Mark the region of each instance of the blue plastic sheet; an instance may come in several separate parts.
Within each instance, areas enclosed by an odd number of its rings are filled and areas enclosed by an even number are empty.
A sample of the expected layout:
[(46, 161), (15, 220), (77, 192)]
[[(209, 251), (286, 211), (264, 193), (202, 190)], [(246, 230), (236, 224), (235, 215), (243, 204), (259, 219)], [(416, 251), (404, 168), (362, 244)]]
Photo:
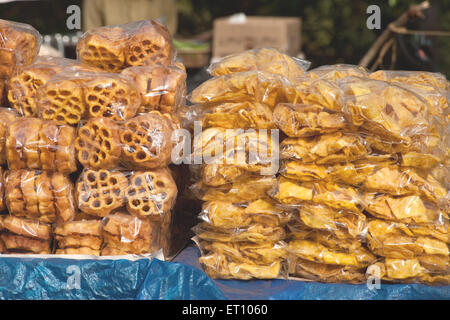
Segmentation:
[[(443, 299), (450, 300), (450, 286), (433, 287), (419, 284), (401, 285), (382, 284), (380, 290), (369, 290), (366, 285), (326, 284), (310, 282), (279, 280), (268, 281), (264, 280), (243, 281), (231, 280), (212, 280), (202, 271), (198, 263), (199, 252), (196, 247), (190, 246), (181, 252), (173, 262), (165, 262), (157, 260), (141, 259), (134, 261), (122, 259), (114, 260), (79, 260), (56, 258), (17, 258), (4, 256), (0, 257), (0, 299), (234, 299), (238, 300), (251, 299), (378, 299)], [(79, 282), (68, 281), (76, 279), (79, 274)]]
[[(345, 284), (331, 284), (312, 282), (307, 282), (288, 280), (256, 280), (248, 281), (226, 280), (214, 280), (217, 286), (228, 299), (263, 299), (288, 300), (292, 299), (299, 300), (335, 300), (339, 299), (352, 300), (403, 300), (412, 299), (417, 300), (421, 299), (446, 300), (450, 300), (450, 286), (430, 286), (419, 284), (388, 284), (382, 283), (379, 290), (375, 289), (371, 290), (364, 284), (357, 285)], [(179, 262), (199, 268), (198, 258), (200, 254), (199, 250), (194, 246), (190, 246), (180, 253), (175, 260)]]

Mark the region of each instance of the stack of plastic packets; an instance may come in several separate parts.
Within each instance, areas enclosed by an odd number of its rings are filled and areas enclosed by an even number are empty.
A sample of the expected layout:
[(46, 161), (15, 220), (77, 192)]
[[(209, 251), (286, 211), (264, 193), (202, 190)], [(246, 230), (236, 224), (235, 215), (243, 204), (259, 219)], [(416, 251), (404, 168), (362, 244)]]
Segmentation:
[(353, 66), (340, 65), (322, 67), (310, 71), (302, 77), (295, 80), (296, 87), (302, 97), (297, 104), (278, 104), (274, 111), (274, 120), (280, 128), (289, 137), (281, 142), (280, 153), (282, 161), (277, 188), (273, 195), (280, 203), (297, 209), (293, 221), (289, 224), (288, 271), (291, 276), (326, 282), (349, 282), (356, 283), (364, 281), (366, 268), (377, 259), (364, 245), (363, 239), (366, 222), (361, 198), (358, 187), (364, 179), (359, 172), (372, 168), (369, 163), (370, 149), (352, 125), (348, 123), (339, 105), (340, 91), (338, 81), (349, 76), (368, 77), (365, 70)]
[[(274, 110), (274, 120), (289, 137), (280, 144), (282, 161), (277, 191), (273, 196), (282, 203), (298, 208), (297, 220), (289, 225), (290, 235), (288, 264), (290, 275), (321, 281), (334, 282), (363, 282), (367, 276), (393, 281), (418, 281), (428, 283), (448, 283), (448, 184), (445, 173), (448, 169), (448, 148), (445, 141), (448, 120), (444, 117), (446, 105), (444, 89), (435, 86), (436, 82), (448, 84), (440, 75), (428, 74), (390, 74), (391, 83), (385, 73), (370, 74), (358, 67), (337, 65), (322, 67), (311, 71), (296, 81), (296, 87), (302, 96), (300, 104), (279, 104)], [(388, 81), (373, 80), (382, 76)], [(397, 84), (401, 75), (404, 83)]]
[[(363, 201), (368, 214), (374, 218), (368, 222), (367, 235), (367, 244), (372, 251), (383, 258), (368, 269), (368, 275), (389, 281), (402, 282), (420, 282), (428, 284), (450, 284), (449, 247), (450, 240), (449, 225), (449, 140), (448, 96), (450, 86), (445, 77), (439, 74), (420, 72), (379, 71), (371, 74), (371, 78), (388, 82), (367, 81), (363, 86), (372, 88), (372, 97), (384, 93), (384, 103), (393, 109), (383, 123), (377, 118), (366, 117), (365, 121), (381, 124), (384, 138), (371, 143), (372, 149), (398, 154), (398, 161), (395, 165), (381, 169), (368, 176), (364, 186)], [(356, 115), (350, 119), (356, 120), (362, 108), (366, 107), (366, 100), (360, 96), (360, 90), (351, 91), (354, 97), (345, 103), (351, 113)], [(344, 85), (343, 90), (350, 89), (351, 83)], [(373, 99), (371, 103), (380, 104), (380, 100)]]
[(279, 103), (295, 99), (295, 92), (287, 78), (302, 75), (307, 62), (293, 59), (273, 49), (259, 49), (228, 57), (211, 66), (209, 71), (214, 76), (194, 90), (190, 96), (190, 101), (195, 104), (186, 111), (183, 117), (198, 121), (197, 126), (201, 126), (201, 131), (194, 125), (194, 141), (192, 159), (196, 166), (198, 181), (191, 188), (201, 200), (205, 201), (199, 218), (202, 222), (193, 229), (196, 234), (194, 239), (202, 253), (200, 261), (208, 275), (214, 278), (237, 279), (249, 279), (253, 278), (270, 279), (283, 275), (283, 265), (287, 254), (284, 227), (290, 219), (290, 212), (283, 208), (279, 208), (269, 195), (276, 182), (275, 174), (278, 168), (278, 131), (272, 117), (273, 108)]

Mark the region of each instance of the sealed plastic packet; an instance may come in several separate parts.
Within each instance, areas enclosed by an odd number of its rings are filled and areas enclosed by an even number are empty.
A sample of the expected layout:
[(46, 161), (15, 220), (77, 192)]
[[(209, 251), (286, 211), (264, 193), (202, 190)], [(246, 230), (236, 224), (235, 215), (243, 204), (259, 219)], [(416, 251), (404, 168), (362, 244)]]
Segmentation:
[(165, 26), (154, 20), (144, 20), (121, 25), (101, 27), (87, 32), (82, 36), (77, 45), (77, 56), (82, 62), (102, 69), (111, 72), (119, 72), (125, 68), (131, 66), (136, 66), (162, 64), (166, 66), (171, 64), (174, 58), (174, 51), (172, 44), (171, 36)]
[(56, 225), (54, 231), (57, 249), (56, 247), (55, 254), (80, 255), (90, 255), (99, 256), (103, 241), (102, 220), (77, 220)]
[(15, 119), (19, 117), (18, 113), (15, 110), (7, 108), (0, 108), (0, 164), (3, 165), (7, 163), (7, 153), (6, 144), (8, 129), (11, 124)]
[(39, 51), (42, 40), (42, 38), (38, 31), (31, 26), (26, 24), (4, 20), (0, 20), (0, 79), (6, 79), (13, 75), (17, 67), (31, 64), (37, 55)]

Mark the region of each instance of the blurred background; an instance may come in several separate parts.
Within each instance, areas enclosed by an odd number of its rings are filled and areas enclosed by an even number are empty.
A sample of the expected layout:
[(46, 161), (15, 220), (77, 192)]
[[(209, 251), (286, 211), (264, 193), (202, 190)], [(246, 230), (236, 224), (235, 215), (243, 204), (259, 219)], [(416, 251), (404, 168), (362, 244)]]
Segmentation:
[[(174, 36), (176, 46), (180, 55), (190, 70), (190, 77), (205, 75), (204, 68), (217, 53), (232, 50), (232, 41), (246, 41), (244, 48), (250, 47), (259, 41), (270, 41), (270, 37), (264, 40), (264, 31), (260, 31), (257, 39), (219, 40), (227, 33), (237, 31), (227, 31), (225, 25), (228, 20), (219, 24), (216, 19), (242, 13), (246, 15), (234, 16), (234, 24), (244, 24), (247, 16), (280, 17), (293, 17), (300, 18), (300, 24), (292, 24), (285, 29), (275, 21), (276, 27), (280, 35), (280, 45), (287, 45), (286, 49), (290, 54), (304, 57), (312, 62), (312, 67), (327, 64), (343, 63), (358, 64), (386, 27), (406, 12), (411, 4), (417, 4), (422, 1), (415, 0), (387, 0), (383, 1), (363, 0), (354, 1), (348, 0), (183, 0), (135, 0), (56, 0), (11, 1), (0, 0), (0, 18), (28, 23), (38, 29), (46, 38), (47, 44), (68, 57), (75, 57), (75, 44), (80, 32), (68, 30), (66, 26), (67, 14), (67, 7), (76, 4), (83, 10), (82, 27), (92, 27), (98, 24), (122, 23), (121, 19), (152, 18), (159, 17), (162, 22), (168, 25)], [(391, 41), (390, 45), (382, 46), (383, 56), (377, 54), (373, 59), (378, 61), (377, 65), (372, 61), (371, 66), (378, 69), (398, 69), (435, 71), (450, 75), (450, 0), (431, 0), (429, 9), (423, 11), (424, 17), (415, 19), (409, 19), (402, 29), (413, 30), (442, 31), (442, 34), (424, 33), (395, 33), (390, 37)], [(381, 10), (381, 30), (369, 30), (366, 26), (367, 6), (377, 4)], [(139, 8), (132, 8), (137, 1), (141, 3)], [(291, 48), (293, 41), (297, 44)]]

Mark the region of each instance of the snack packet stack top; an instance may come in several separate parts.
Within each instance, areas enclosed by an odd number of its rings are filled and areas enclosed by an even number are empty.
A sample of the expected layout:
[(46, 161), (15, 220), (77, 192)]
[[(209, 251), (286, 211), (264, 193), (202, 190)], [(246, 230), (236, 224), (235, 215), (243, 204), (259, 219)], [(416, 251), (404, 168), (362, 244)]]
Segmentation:
[[(303, 74), (306, 63), (289, 57), (273, 49), (259, 49), (228, 57), (210, 66), (210, 72), (214, 77), (201, 85), (192, 92), (189, 99), (196, 105), (183, 109), (183, 117), (187, 127), (194, 128), (194, 142), (192, 158), (198, 179), (191, 189), (201, 200), (205, 201), (199, 217), (201, 221), (194, 229), (196, 235), (194, 239), (203, 253), (200, 261), (208, 275), (214, 278), (237, 279), (249, 279), (253, 278), (270, 279), (278, 277), (284, 273), (283, 262), (287, 256), (284, 227), (290, 219), (291, 214), (289, 210), (278, 208), (269, 195), (276, 182), (279, 136), (272, 116), (274, 105), (295, 97), (295, 91), (288, 79)], [(203, 127), (199, 131), (197, 125)]]
[[(288, 264), (290, 274), (319, 281), (342, 282), (365, 282), (365, 273), (393, 281), (417, 281), (427, 283), (448, 283), (449, 276), (448, 258), (448, 184), (445, 173), (448, 169), (448, 148), (445, 141), (445, 131), (435, 123), (447, 121), (431, 109), (425, 93), (410, 88), (413, 79), (442, 78), (438, 75), (419, 76), (411, 73), (411, 78), (403, 83), (375, 80), (362, 68), (338, 65), (318, 68), (297, 79), (297, 89), (302, 97), (300, 104), (277, 104), (274, 113), (275, 122), (289, 137), (280, 144), (282, 163), (274, 198), (285, 205), (297, 207), (298, 213), (294, 223), (289, 224), (290, 235)], [(443, 88), (435, 87), (435, 94), (442, 94)]]

